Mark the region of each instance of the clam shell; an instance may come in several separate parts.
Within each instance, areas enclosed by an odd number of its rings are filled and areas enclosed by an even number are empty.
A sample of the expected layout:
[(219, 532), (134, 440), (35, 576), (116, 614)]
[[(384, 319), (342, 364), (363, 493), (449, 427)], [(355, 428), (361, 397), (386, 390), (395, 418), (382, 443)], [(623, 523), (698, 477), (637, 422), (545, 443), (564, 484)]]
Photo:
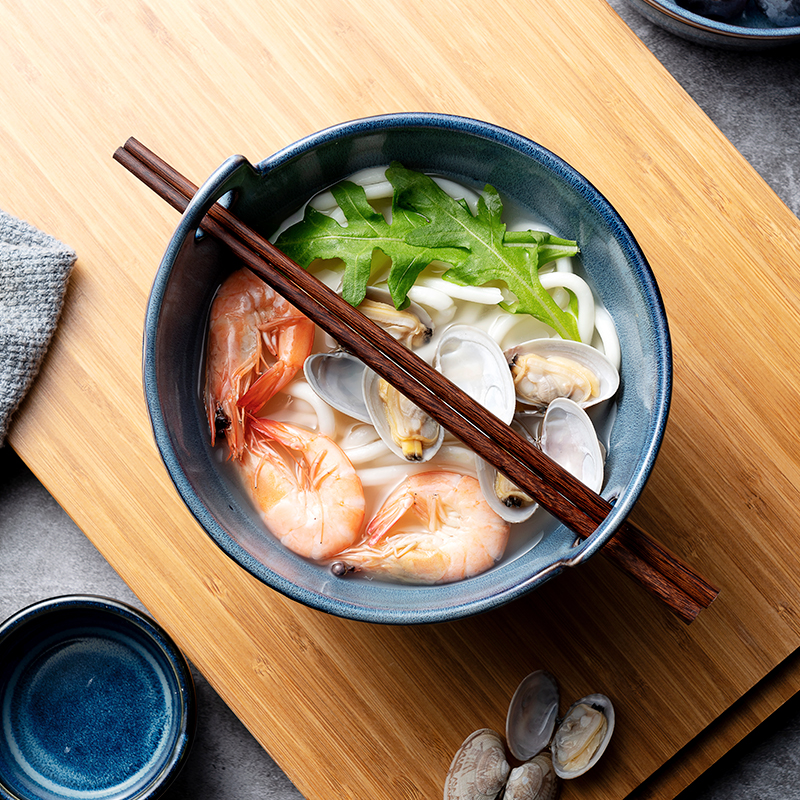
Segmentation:
[(575, 702), (560, 722), (551, 745), (551, 750), (554, 770), (559, 777), (567, 779), (578, 777), (593, 767), (604, 753), (613, 734), (615, 719), (613, 706), (609, 698), (601, 694), (591, 694)]
[(485, 728), (474, 732), (465, 740), (454, 756), (446, 778), (443, 796), (444, 800), (495, 800), (503, 789), (510, 770), (501, 738), (495, 731)]
[[(551, 338), (541, 338), (522, 343), (505, 351), (505, 355), (509, 365), (517, 357), (528, 354), (538, 355), (543, 358), (559, 357), (572, 360), (591, 371), (597, 378), (599, 385), (597, 394), (585, 400), (578, 401), (582, 408), (588, 408), (612, 397), (619, 387), (619, 372), (610, 360), (598, 350), (581, 342)], [(520, 393), (517, 388), (517, 400), (521, 403), (535, 407), (546, 407), (547, 403), (538, 397), (533, 397)]]
[(363, 399), (363, 377), (365, 369), (364, 363), (355, 356), (343, 350), (337, 350), (332, 352), (312, 354), (306, 358), (303, 369), (307, 382), (320, 398), (339, 411), (363, 422), (370, 422), (370, 417)]
[(558, 398), (548, 405), (542, 425), (541, 447), (543, 452), (559, 464), (595, 492), (599, 492), (602, 488), (604, 476), (604, 455), (593, 424), (587, 413), (576, 403), (565, 398)]
[(506, 722), (506, 739), (511, 752), (519, 761), (527, 761), (547, 747), (551, 740), (558, 712), (559, 696), (557, 682), (551, 674), (543, 670), (537, 670), (526, 677), (519, 685), (510, 702)]
[[(363, 386), (365, 366), (361, 360), (345, 350), (339, 349), (331, 352), (311, 354), (304, 363), (304, 373), (307, 381), (317, 395), (336, 410), (368, 424), (371, 420), (363, 396)], [(421, 306), (412, 303), (403, 312), (394, 310), (389, 291), (369, 286), (366, 299), (387, 305), (386, 312), (378, 315), (366, 314), (377, 324), (408, 348), (420, 346), (429, 340), (433, 329), (433, 322)], [(419, 325), (407, 324), (413, 316), (418, 320)], [(393, 314), (398, 316), (396, 320), (390, 319)]]
[[(504, 354), (495, 339), (481, 329), (466, 325), (457, 324), (450, 326), (443, 332), (438, 344), (433, 365), (446, 377), (471, 397), (504, 422), (511, 423), (516, 405), (513, 381)], [(536, 504), (519, 507), (508, 507), (498, 498), (494, 488), (497, 470), (476, 455), (476, 471), (484, 497), (495, 512), (505, 520), (511, 522), (521, 522), (528, 518), (536, 508)]]
[(555, 800), (559, 793), (560, 787), (560, 782), (554, 771), (550, 755), (542, 753), (511, 771), (506, 784), (503, 800)]
[(466, 393), (504, 422), (509, 423), (513, 417), (515, 408), (515, 394), (513, 381), (504, 353), (494, 339), (481, 329), (469, 325), (455, 324), (443, 331), (438, 343), (434, 359), (434, 367)]

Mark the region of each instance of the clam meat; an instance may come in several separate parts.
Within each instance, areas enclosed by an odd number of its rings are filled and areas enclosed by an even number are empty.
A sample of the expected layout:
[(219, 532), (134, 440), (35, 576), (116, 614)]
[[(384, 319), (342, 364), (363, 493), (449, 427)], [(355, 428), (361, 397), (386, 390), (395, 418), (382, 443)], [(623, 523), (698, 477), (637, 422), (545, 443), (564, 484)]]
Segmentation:
[(599, 694), (592, 694), (573, 704), (557, 728), (551, 747), (554, 769), (559, 776), (565, 778), (573, 778), (583, 774), (597, 762), (605, 750), (610, 740), (614, 725), (614, 713), (612, 704), (606, 696)]
[(416, 349), (429, 341), (433, 330), (427, 325), (413, 312), (406, 310), (397, 310), (392, 304), (373, 300), (368, 297), (358, 306), (358, 310), (385, 330), (398, 341), (410, 349)]
[(429, 342), (433, 333), (433, 324), (429, 316), (420, 305), (410, 302), (405, 309), (399, 310), (394, 306), (390, 293), (386, 290), (370, 287), (364, 300), (358, 305), (358, 310), (382, 328), (402, 344), (410, 349), (417, 349)]
[(473, 732), (463, 743), (454, 756), (446, 778), (443, 796), (444, 800), (495, 800), (503, 790), (510, 770), (502, 740), (496, 732), (487, 728)]
[(513, 378), (517, 401), (543, 412), (553, 400), (560, 397), (568, 398), (585, 408), (599, 403), (613, 396), (619, 385), (619, 373), (611, 362), (598, 350), (584, 343), (552, 338), (532, 340), (509, 349), (505, 353)]
[(371, 370), (365, 370), (363, 381), (363, 396), (370, 420), (381, 438), (389, 449), (405, 461), (420, 462), (428, 461), (439, 449), (444, 437), (444, 429), (431, 417), (384, 379)]
[[(506, 476), (486, 461), (476, 456), (476, 472), (483, 495), (490, 507), (503, 519), (512, 523), (519, 523), (529, 519), (538, 507), (537, 503), (525, 492)], [(512, 420), (511, 425), (512, 429), (535, 446), (539, 446), (536, 438), (523, 426), (516, 420)]]
[(533, 505), (535, 501), (506, 476), (498, 471), (496, 471), (493, 487), (494, 494), (506, 508), (527, 508)]

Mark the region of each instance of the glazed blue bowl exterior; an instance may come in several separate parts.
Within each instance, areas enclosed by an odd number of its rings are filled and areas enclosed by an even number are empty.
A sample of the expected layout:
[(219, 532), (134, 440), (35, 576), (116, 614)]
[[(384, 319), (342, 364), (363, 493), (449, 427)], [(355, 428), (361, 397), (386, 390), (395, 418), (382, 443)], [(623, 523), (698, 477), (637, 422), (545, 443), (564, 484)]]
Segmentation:
[(39, 602), (13, 615), (0, 626), (0, 798), (12, 800), (148, 800), (160, 797), (184, 766), (194, 736), (196, 715), (193, 679), (186, 660), (168, 636), (153, 620), (126, 604), (107, 598), (83, 595), (59, 597)]
[[(654, 277), (631, 232), (609, 203), (585, 178), (547, 149), (511, 131), (473, 119), (426, 113), (401, 113), (346, 122), (306, 137), (254, 166), (241, 156), (231, 157), (209, 178), (190, 204), (170, 242), (155, 279), (147, 311), (144, 341), (144, 386), (156, 442), (178, 492), (210, 537), (238, 564), (272, 588), (305, 605), (340, 616), (375, 623), (410, 624), (451, 620), (491, 609), (523, 595), (567, 566), (575, 566), (601, 548), (633, 507), (651, 472), (666, 425), (671, 389), (671, 350), (666, 316)], [(607, 464), (606, 497), (616, 499), (613, 511), (590, 538), (577, 544), (573, 533), (561, 525), (535, 547), (513, 552), (489, 572), (457, 583), (435, 586), (414, 586), (333, 576), (328, 568), (314, 564), (282, 547), (266, 530), (235, 483), (228, 478), (221, 454), (211, 448), (201, 394), (205, 327), (214, 291), (235, 265), (222, 245), (197, 231), (204, 213), (219, 198), (250, 226), (267, 236), (313, 195), (362, 168), (387, 164), (395, 159), (411, 169), (437, 173), (480, 189), (487, 183), (553, 228), (559, 236), (578, 239), (588, 279), (614, 318), (622, 346), (622, 382)]]
[(713, 20), (682, 8), (675, 0), (628, 0), (645, 18), (673, 34), (692, 42), (721, 49), (758, 51), (776, 48), (800, 42), (800, 26), (782, 27), (774, 26), (752, 0), (748, 4), (741, 18), (728, 22)]

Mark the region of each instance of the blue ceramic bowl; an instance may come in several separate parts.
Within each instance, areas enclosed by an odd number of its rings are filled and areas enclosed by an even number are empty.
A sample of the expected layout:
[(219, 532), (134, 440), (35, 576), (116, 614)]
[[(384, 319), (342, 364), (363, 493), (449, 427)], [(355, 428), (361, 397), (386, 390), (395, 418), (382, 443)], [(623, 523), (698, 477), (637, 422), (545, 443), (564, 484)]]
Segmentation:
[[(272, 588), (315, 609), (362, 621), (405, 624), (450, 620), (494, 608), (526, 593), (567, 566), (577, 565), (602, 547), (634, 505), (652, 469), (667, 419), (671, 387), (671, 351), (666, 317), (654, 277), (628, 228), (601, 194), (569, 165), (537, 143), (507, 130), (472, 119), (425, 113), (402, 113), (347, 122), (308, 136), (254, 166), (241, 156), (229, 158), (201, 187), (172, 237), (154, 283), (147, 310), (144, 343), (144, 387), (157, 445), (181, 497), (211, 538), (237, 563)], [(562, 525), (535, 547), (511, 553), (492, 570), (463, 582), (437, 586), (411, 586), (331, 576), (331, 572), (288, 551), (266, 531), (210, 446), (200, 389), (205, 325), (214, 291), (234, 265), (226, 250), (212, 238), (196, 235), (207, 207), (222, 197), (243, 220), (266, 236), (311, 196), (360, 169), (388, 163), (394, 159), (413, 169), (436, 172), (481, 189), (487, 182), (543, 220), (561, 236), (579, 240), (588, 277), (615, 320), (621, 340), (623, 380), (607, 466), (606, 497), (617, 499), (613, 511), (590, 539), (576, 545), (574, 534)]]
[(780, 47), (800, 42), (800, 26), (784, 27), (775, 27), (752, 0), (748, 4), (743, 16), (729, 22), (716, 21), (684, 9), (673, 0), (628, 0), (645, 18), (673, 34), (692, 42), (723, 49), (756, 51)]
[(0, 626), (0, 797), (12, 800), (151, 800), (160, 796), (182, 768), (189, 753), (195, 729), (195, 700), (192, 676), (185, 659), (164, 631), (153, 621), (126, 604), (97, 596), (65, 596), (39, 602), (15, 614)]

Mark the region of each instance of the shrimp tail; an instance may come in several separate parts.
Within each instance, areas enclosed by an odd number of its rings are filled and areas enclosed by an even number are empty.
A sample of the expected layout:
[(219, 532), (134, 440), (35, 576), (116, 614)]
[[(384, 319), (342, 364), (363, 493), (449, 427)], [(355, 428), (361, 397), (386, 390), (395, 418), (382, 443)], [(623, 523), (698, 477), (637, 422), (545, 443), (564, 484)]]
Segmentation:
[(378, 543), (399, 520), (414, 504), (415, 500), (413, 491), (405, 490), (394, 501), (386, 504), (379, 510), (369, 523), (366, 530), (369, 544), (373, 546)]
[(244, 394), (239, 399), (236, 405), (252, 414), (258, 413), (263, 407), (287, 382), (287, 371), (284, 362), (279, 361), (259, 376)]

